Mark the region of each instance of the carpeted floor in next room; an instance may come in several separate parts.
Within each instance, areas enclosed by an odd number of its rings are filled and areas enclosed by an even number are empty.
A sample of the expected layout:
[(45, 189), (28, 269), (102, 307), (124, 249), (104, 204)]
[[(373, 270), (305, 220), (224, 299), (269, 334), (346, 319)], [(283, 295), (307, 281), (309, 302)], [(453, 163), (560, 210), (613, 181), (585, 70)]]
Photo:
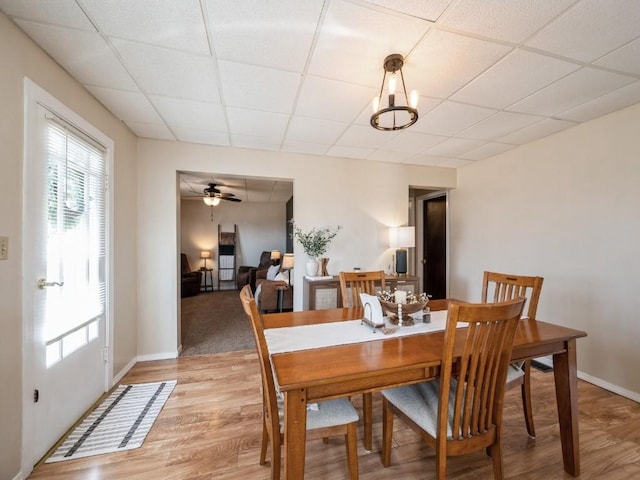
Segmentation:
[(181, 299), (181, 311), (182, 349), (181, 356), (191, 356), (249, 349), (255, 349), (251, 328), (242, 308), (237, 290), (229, 290), (203, 293), (194, 296)]

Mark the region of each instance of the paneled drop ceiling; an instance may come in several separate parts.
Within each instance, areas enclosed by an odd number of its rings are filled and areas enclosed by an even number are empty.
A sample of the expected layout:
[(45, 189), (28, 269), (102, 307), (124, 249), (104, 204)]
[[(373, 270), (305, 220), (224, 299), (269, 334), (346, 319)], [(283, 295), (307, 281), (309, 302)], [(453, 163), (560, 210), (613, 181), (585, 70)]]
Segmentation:
[[(279, 0), (0, 0), (0, 9), (139, 137), (209, 144), (457, 168), (484, 159), (640, 101), (640, 0)], [(380, 86), (383, 59), (392, 52), (406, 56), (405, 78), (408, 89), (420, 91), (419, 121), (405, 131), (381, 132), (369, 127), (370, 103)]]

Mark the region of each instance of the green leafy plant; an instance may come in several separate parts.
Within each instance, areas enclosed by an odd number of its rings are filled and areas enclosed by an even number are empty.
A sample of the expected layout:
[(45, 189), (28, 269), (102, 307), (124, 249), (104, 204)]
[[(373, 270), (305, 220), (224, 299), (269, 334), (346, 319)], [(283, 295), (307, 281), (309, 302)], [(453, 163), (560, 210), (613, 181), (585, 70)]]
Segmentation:
[(291, 220), (293, 232), (290, 236), (298, 241), (307, 255), (314, 258), (321, 256), (326, 252), (332, 240), (338, 233), (338, 231), (343, 227), (339, 226), (333, 228), (329, 227), (319, 228), (314, 227), (309, 231), (305, 233)]

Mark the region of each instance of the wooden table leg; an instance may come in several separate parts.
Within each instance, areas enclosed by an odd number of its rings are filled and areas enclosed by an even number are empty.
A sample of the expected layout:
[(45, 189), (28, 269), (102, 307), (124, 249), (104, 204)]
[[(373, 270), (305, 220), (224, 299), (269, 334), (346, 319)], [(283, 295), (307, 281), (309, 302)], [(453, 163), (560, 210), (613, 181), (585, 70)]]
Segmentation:
[(372, 414), (373, 416), (372, 408), (373, 410), (372, 401), (372, 395), (371, 391), (363, 394), (363, 412), (364, 434), (364, 446), (366, 450), (371, 451), (372, 449)]
[(553, 356), (554, 373), (558, 415), (564, 467), (565, 471), (575, 477), (580, 475), (578, 413), (578, 405), (576, 347), (575, 339), (567, 341), (567, 351)]
[(304, 478), (305, 455), (306, 439), (306, 407), (307, 405), (305, 389), (299, 389), (285, 392), (284, 423), (284, 480), (299, 480)]

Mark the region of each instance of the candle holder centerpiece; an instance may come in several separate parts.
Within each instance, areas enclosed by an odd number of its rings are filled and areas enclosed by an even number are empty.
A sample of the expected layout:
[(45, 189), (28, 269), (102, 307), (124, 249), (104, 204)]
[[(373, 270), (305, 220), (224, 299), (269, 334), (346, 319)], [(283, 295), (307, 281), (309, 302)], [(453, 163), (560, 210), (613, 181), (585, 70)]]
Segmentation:
[(382, 291), (377, 294), (378, 299), (383, 309), (387, 312), (390, 324), (397, 325), (410, 326), (414, 324), (414, 319), (411, 315), (424, 309), (428, 302), (428, 297), (426, 293), (414, 294), (414, 293), (396, 289), (393, 293), (389, 291)]

